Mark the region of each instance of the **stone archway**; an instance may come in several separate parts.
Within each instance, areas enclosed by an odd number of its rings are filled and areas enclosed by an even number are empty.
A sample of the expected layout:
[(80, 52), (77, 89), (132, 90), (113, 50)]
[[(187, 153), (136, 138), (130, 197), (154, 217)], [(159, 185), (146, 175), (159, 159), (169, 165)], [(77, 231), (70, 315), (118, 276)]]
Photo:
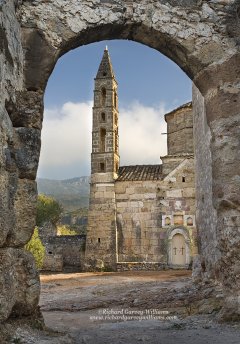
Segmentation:
[[(106, 39), (129, 39), (142, 43), (163, 53), (177, 63), (194, 82), (193, 92), (196, 158), (197, 222), (199, 232), (201, 271), (201, 278), (213, 279), (223, 285), (225, 294), (225, 310), (231, 314), (238, 315), (239, 277), (239, 258), (240, 240), (239, 236), (240, 218), (239, 192), (240, 188), (239, 176), (239, 148), (240, 100), (239, 83), (240, 65), (239, 42), (239, 1), (230, 0), (227, 4), (220, 2), (210, 4), (206, 1), (173, 0), (149, 1), (142, 0), (130, 1), (86, 1), (68, 0), (31, 1), (9, 0), (2, 2), (0, 15), (1, 23), (2, 44), (0, 66), (3, 72), (1, 87), (1, 121), (0, 144), (1, 180), (1, 247), (0, 251), (3, 270), (2, 287), (1, 293), (6, 301), (1, 308), (1, 319), (6, 320), (12, 312), (16, 314), (31, 314), (37, 307), (39, 291), (39, 284), (31, 258), (21, 249), (30, 237), (34, 226), (34, 217), (37, 193), (35, 179), (38, 165), (43, 108), (43, 96), (47, 81), (59, 57), (68, 51), (82, 45)], [(10, 268), (13, 281), (9, 289), (5, 274)], [(18, 260), (20, 256), (23, 264), (19, 267)]]

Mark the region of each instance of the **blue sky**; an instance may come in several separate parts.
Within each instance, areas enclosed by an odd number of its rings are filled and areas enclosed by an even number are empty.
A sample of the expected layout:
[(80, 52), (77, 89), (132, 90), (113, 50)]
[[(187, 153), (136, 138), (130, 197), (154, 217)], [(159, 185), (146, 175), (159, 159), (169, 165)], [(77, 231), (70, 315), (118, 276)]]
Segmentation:
[[(157, 51), (136, 42), (119, 40), (96, 43), (81, 47), (69, 52), (60, 58), (48, 82), (45, 94), (45, 108), (42, 139), (42, 146), (38, 176), (53, 179), (59, 179), (70, 178), (75, 176), (86, 175), (90, 174), (91, 128), (91, 112), (94, 84), (94, 80), (106, 44), (108, 48), (119, 87), (118, 91), (120, 116), (120, 146), (121, 164), (152, 163), (160, 163), (159, 156), (166, 153), (166, 140), (161, 133), (166, 130), (163, 116), (165, 112), (191, 100), (191, 81), (177, 65)], [(132, 144), (133, 132), (129, 131), (129, 126), (135, 126), (134, 144)], [(71, 159), (66, 158), (71, 151)], [(57, 154), (60, 159), (54, 159)], [(155, 127), (159, 128), (158, 132)]]

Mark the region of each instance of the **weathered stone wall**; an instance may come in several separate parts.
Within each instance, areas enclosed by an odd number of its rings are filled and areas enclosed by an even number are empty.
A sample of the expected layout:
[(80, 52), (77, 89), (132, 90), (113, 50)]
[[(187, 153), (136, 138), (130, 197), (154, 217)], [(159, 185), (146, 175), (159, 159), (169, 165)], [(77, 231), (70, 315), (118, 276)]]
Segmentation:
[(200, 261), (201, 268), (200, 273), (202, 278), (210, 279), (215, 277), (214, 275), (218, 269), (217, 265), (220, 254), (217, 243), (218, 241), (216, 230), (217, 215), (216, 210), (213, 205), (212, 192), (212, 156), (210, 147), (212, 136), (210, 129), (207, 122), (205, 106), (203, 97), (196, 87), (197, 86), (193, 86), (194, 131), (195, 143), (196, 165), (196, 187), (198, 191), (196, 195), (196, 219), (198, 230), (198, 239), (199, 251), (202, 255)]
[(193, 155), (193, 122), (192, 107), (192, 103), (187, 103), (165, 115), (165, 120), (167, 123), (167, 139), (168, 155), (161, 157), (163, 164), (162, 170), (164, 177), (170, 173), (182, 162), (184, 158), (191, 158)]
[(167, 134), (168, 155), (172, 155), (183, 154), (188, 153), (193, 154), (193, 123), (192, 108), (192, 104), (188, 103), (173, 111), (165, 115), (165, 119), (167, 123), (167, 130), (168, 136)]
[[(240, 230), (239, 197), (240, 185), (239, 176), (240, 156), (239, 152), (240, 142), (239, 134), (240, 122), (239, 108), (234, 105), (239, 104), (239, 85), (231, 84), (230, 78), (234, 79), (230, 66), (228, 71), (222, 74), (222, 88), (224, 96), (220, 98), (221, 106), (215, 103), (217, 93), (222, 92), (216, 89), (211, 91), (205, 99), (196, 87), (193, 88), (194, 119), (195, 125), (196, 176), (197, 198), (197, 224), (199, 231), (200, 246), (199, 250), (201, 254), (199, 258), (197, 279), (201, 278), (207, 280), (212, 279), (223, 284), (225, 293), (225, 302), (223, 316), (227, 319), (237, 318), (240, 312), (239, 301), (239, 274)], [(209, 113), (208, 109), (214, 102), (214, 106)], [(240, 70), (237, 69), (238, 76)]]
[[(86, 253), (85, 258), (86, 264), (85, 269), (89, 270), (97, 268), (100, 269), (107, 269), (116, 270), (116, 207), (114, 183), (102, 183), (92, 183), (90, 190), (90, 200), (88, 216), (87, 238), (86, 245)], [(107, 177), (108, 173), (106, 173)]]
[[(1, 1), (0, 10), (1, 42), (0, 64), (2, 76), (1, 83), (1, 129), (0, 133), (1, 189), (1, 265), (4, 271), (16, 271), (15, 264), (19, 252), (24, 255), (21, 248), (31, 235), (34, 222), (34, 214), (36, 194), (35, 180), (39, 153), (43, 95), (46, 83), (59, 56), (78, 46), (100, 40), (117, 38), (135, 40), (164, 53), (179, 65), (192, 79), (204, 98), (206, 113), (206, 119), (211, 135), (210, 141), (201, 142), (211, 158), (206, 160), (206, 170), (213, 175), (206, 183), (204, 190), (209, 190), (217, 219), (216, 225), (211, 225), (213, 238), (217, 238), (211, 254), (218, 258), (216, 264), (212, 265), (210, 257), (205, 257), (205, 270), (224, 286), (226, 302), (224, 308), (227, 316), (239, 316), (239, 292), (240, 288), (239, 263), (240, 238), (239, 233), (239, 217), (240, 213), (239, 196), (240, 189), (239, 172), (240, 157), (239, 153), (240, 97), (239, 86), (240, 62), (239, 45), (240, 39), (239, 12), (240, 4), (238, 0), (220, 1), (180, 1), (170, 0), (102, 1), (52, 0), (14, 1)], [(10, 289), (3, 273), (1, 295), (6, 295), (1, 299), (3, 312), (2, 319), (6, 319), (10, 315), (17, 300), (22, 312), (30, 312), (35, 308), (38, 297), (37, 279), (33, 279), (27, 284), (26, 270), (21, 276), (16, 274), (15, 280)], [(29, 290), (33, 290), (31, 308), (27, 302), (21, 295), (27, 295)], [(207, 202), (201, 205), (201, 214), (208, 214)], [(18, 23), (16, 19), (14, 4), (18, 5)], [(24, 292), (20, 295), (17, 292), (19, 284)], [(202, 246), (206, 246), (203, 235)], [(26, 281), (20, 280), (25, 275)], [(34, 288), (30, 289), (33, 281)]]
[(194, 157), (182, 155), (182, 162), (179, 155), (179, 165), (166, 176), (165, 176), (158, 189), (157, 196), (159, 211), (162, 216), (162, 231), (161, 238), (162, 246), (165, 250), (168, 257), (168, 262), (169, 266), (172, 266), (172, 261), (171, 252), (173, 248), (171, 246), (171, 241), (174, 235), (178, 233), (185, 237), (186, 247), (186, 266), (192, 265), (193, 258), (197, 253), (197, 228), (195, 220), (196, 205), (195, 204), (195, 196), (196, 192), (195, 187), (195, 170)]
[(129, 271), (154, 271), (163, 270), (169, 268), (163, 263), (145, 262), (121, 262), (117, 263), (117, 270), (118, 272)]
[(47, 250), (44, 257), (42, 269), (43, 271), (62, 272), (63, 270), (63, 258), (62, 254), (54, 252), (53, 248), (51, 247), (47, 247)]
[[(21, 30), (15, 14), (15, 8), (19, 2), (9, 0), (0, 2), (0, 69), (1, 73), (0, 92), (1, 96), (0, 101), (0, 238), (0, 321), (6, 320), (11, 315), (25, 315), (33, 313), (37, 307), (40, 287), (39, 280), (32, 255), (23, 250), (23, 246), (29, 239), (32, 233), (35, 222), (36, 184), (34, 180), (35, 175), (28, 173), (31, 169), (31, 162), (35, 159), (34, 144), (40, 145), (40, 136), (34, 135), (34, 130), (23, 128), (21, 124), (13, 120), (14, 105), (17, 101), (18, 94), (23, 90), (23, 54), (21, 42)], [(22, 110), (18, 109), (20, 115)]]
[(60, 271), (67, 267), (73, 267), (78, 268), (80, 272), (83, 269), (85, 252), (86, 235), (65, 235), (63, 236), (51, 236), (44, 240), (44, 245), (46, 249), (46, 254), (44, 260), (43, 270)]
[(115, 184), (117, 219), (117, 242), (118, 262), (158, 262), (171, 267), (170, 237), (173, 231), (178, 228), (186, 234), (188, 249), (188, 262), (187, 267), (192, 261), (192, 256), (196, 255), (197, 251), (196, 245), (197, 239), (197, 232), (195, 222), (195, 194), (194, 161), (193, 157), (185, 160), (183, 156), (178, 167), (162, 180), (156, 181), (116, 181)]
[(115, 184), (116, 199), (117, 219), (117, 238), (118, 260), (120, 262), (158, 262), (167, 263), (166, 257), (167, 258), (161, 248), (160, 241), (160, 229), (162, 224), (161, 220), (162, 220), (159, 210), (156, 198), (158, 183), (154, 181), (116, 181)]

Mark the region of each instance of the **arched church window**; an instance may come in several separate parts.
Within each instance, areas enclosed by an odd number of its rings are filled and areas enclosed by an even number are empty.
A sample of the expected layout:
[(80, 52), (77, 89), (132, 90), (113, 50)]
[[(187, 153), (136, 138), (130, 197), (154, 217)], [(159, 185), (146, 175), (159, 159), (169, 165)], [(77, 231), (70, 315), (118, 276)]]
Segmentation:
[(171, 225), (171, 219), (168, 217), (166, 217), (165, 220), (165, 226), (167, 226)]
[(183, 215), (174, 215), (174, 225), (183, 225)]
[(104, 106), (106, 105), (106, 89), (104, 86), (101, 90), (101, 105)]
[(101, 127), (100, 134), (100, 150), (101, 152), (105, 152), (106, 148), (106, 129), (102, 128)]
[(188, 217), (187, 220), (187, 226), (193, 226), (193, 221), (192, 217)]

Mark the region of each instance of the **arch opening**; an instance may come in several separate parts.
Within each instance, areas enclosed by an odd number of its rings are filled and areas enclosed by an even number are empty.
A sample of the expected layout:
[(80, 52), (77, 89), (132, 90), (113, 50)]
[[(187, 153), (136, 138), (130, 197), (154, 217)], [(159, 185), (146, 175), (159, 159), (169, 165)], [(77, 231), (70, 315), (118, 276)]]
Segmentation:
[[(94, 101), (96, 105), (96, 119), (94, 116), (94, 107), (93, 110), (93, 126), (95, 122), (96, 130), (93, 128), (93, 154), (110, 153), (112, 152), (118, 154), (118, 125), (119, 125), (117, 108), (117, 89), (114, 85), (111, 89), (111, 85), (104, 79), (102, 73), (96, 81), (96, 88), (94, 92)], [(123, 255), (124, 249), (117, 249), (118, 260), (122, 262), (133, 261), (152, 261), (157, 263), (160, 256), (160, 246), (158, 253), (155, 246), (156, 253), (150, 253), (151, 247), (144, 244), (146, 246), (143, 251), (146, 253), (141, 254), (139, 259), (137, 253)], [(136, 241), (135, 245), (131, 238), (127, 238), (119, 247), (127, 244), (127, 242), (136, 247), (141, 247), (144, 237), (148, 242), (149, 236), (146, 229), (142, 228), (143, 221), (139, 218), (139, 214), (135, 214), (132, 211), (132, 230), (136, 230)], [(98, 158), (97, 163), (91, 164), (94, 166), (96, 174), (98, 173), (102, 174), (112, 172), (117, 176), (121, 171), (121, 165), (118, 160), (113, 162), (107, 155)], [(173, 224), (178, 225), (183, 225), (183, 215), (179, 214), (175, 215), (171, 214), (170, 216), (166, 216), (165, 226), (171, 227)], [(158, 194), (156, 190), (160, 190), (158, 186), (155, 191), (155, 185), (151, 192), (147, 196), (142, 195), (143, 198), (150, 197), (149, 204), (152, 202), (151, 197), (155, 193), (155, 198), (158, 199)], [(143, 113), (146, 118), (146, 122), (139, 121), (141, 126), (145, 125), (148, 126), (152, 109), (151, 108), (150, 115)], [(138, 129), (136, 126), (138, 120), (134, 119), (135, 125), (128, 125), (131, 130), (134, 129), (137, 134)], [(89, 245), (94, 245), (98, 239), (98, 237), (94, 238), (90, 237), (89, 240)], [(137, 142), (137, 137), (135, 134), (131, 134), (131, 138), (127, 140), (131, 143), (134, 136), (134, 141)], [(139, 144), (143, 142), (142, 131), (141, 129)], [(133, 115), (133, 119), (136, 113), (144, 110), (138, 108)], [(109, 108), (113, 108), (112, 118), (110, 112)], [(147, 205), (145, 212), (151, 212)], [(100, 195), (105, 194), (102, 191), (96, 192)], [(134, 202), (129, 198), (129, 205)], [(133, 196), (138, 191), (134, 189)], [(123, 222), (128, 223), (124, 219), (125, 214), (123, 216)], [(158, 127), (157, 121), (153, 126)], [(167, 254), (165, 263), (167, 267)], [(159, 153), (157, 153), (158, 162), (159, 160)], [(109, 91), (108, 98), (106, 100), (108, 90)], [(109, 132), (109, 126), (113, 126)], [(153, 234), (159, 237), (159, 233)], [(155, 117), (157, 118), (159, 114), (157, 113)], [(150, 136), (153, 136), (152, 130), (151, 132)], [(180, 222), (175, 220), (180, 218)], [(141, 207), (138, 211), (142, 212)], [(163, 116), (163, 110), (160, 115)], [(156, 211), (154, 216), (158, 215)], [(149, 111), (148, 107), (145, 111)], [(108, 179), (104, 179), (105, 183)], [(105, 122), (104, 124), (100, 122)]]

